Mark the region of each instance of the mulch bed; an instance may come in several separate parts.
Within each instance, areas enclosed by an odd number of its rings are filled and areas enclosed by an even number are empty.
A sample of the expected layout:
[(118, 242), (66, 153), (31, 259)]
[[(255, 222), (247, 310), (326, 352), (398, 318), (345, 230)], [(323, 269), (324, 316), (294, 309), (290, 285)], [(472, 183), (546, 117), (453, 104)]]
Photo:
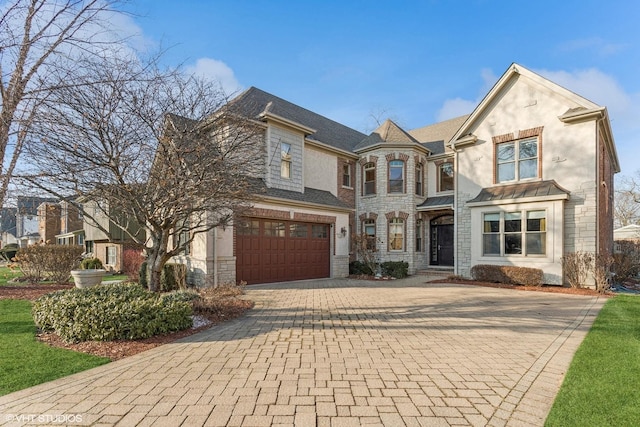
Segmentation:
[(447, 283), (480, 286), (506, 289), (510, 289), (522, 291), (542, 292), (568, 294), (579, 295), (608, 297), (615, 296), (613, 292), (600, 293), (594, 289), (582, 288), (575, 288), (556, 285), (530, 286), (512, 285), (461, 279), (460, 278), (452, 279), (445, 279), (432, 280), (426, 283)]

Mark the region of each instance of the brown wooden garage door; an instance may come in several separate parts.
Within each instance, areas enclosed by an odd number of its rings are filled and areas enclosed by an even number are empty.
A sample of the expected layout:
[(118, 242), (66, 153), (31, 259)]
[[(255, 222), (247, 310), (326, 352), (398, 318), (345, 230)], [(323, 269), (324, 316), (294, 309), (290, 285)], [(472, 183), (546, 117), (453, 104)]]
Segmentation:
[(259, 219), (245, 219), (236, 226), (236, 277), (238, 281), (245, 281), (250, 284), (330, 277), (330, 250), (329, 225), (277, 220)]

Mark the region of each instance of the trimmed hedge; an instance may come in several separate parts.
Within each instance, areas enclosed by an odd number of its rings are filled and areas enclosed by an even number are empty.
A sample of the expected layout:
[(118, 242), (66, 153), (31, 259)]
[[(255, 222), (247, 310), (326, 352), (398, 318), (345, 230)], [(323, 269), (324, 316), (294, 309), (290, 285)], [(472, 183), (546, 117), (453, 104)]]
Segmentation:
[(86, 258), (84, 259), (83, 259), (80, 266), (82, 270), (93, 269), (103, 269), (104, 267), (102, 261), (98, 258)]
[(373, 275), (374, 273), (366, 264), (360, 261), (354, 261), (349, 263), (349, 274), (352, 275)]
[(399, 261), (395, 262), (391, 261), (381, 263), (382, 274), (386, 276), (390, 276), (399, 279), (408, 277), (408, 263), (404, 261)]
[(54, 331), (68, 342), (77, 342), (91, 340), (102, 341), (124, 339), (131, 340), (140, 339), (188, 328), (192, 325), (192, 307), (190, 303), (191, 296), (173, 296), (169, 294), (162, 295), (148, 291), (138, 284), (121, 284), (103, 285), (90, 288), (63, 290), (44, 295), (34, 302), (32, 312), (36, 325), (44, 331)]
[(523, 267), (491, 265), (476, 265), (471, 268), (471, 274), (474, 280), (480, 281), (504, 283), (505, 284), (519, 285), (542, 286), (544, 278), (542, 269)]

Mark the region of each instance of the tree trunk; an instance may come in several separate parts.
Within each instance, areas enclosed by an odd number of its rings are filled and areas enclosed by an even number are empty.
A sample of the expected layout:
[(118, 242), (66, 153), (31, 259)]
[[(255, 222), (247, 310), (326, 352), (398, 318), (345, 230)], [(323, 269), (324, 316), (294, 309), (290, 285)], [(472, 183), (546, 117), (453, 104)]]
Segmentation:
[(153, 247), (147, 249), (148, 288), (151, 292), (161, 292), (161, 276), (163, 268), (170, 258), (167, 251), (169, 237), (168, 233), (160, 233), (160, 236), (152, 236)]

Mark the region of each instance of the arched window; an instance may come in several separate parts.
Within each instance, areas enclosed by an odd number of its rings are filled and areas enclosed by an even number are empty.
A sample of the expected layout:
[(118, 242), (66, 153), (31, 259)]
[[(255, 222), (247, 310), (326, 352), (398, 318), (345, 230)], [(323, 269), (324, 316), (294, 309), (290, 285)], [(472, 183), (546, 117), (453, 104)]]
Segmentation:
[(405, 163), (401, 160), (391, 160), (388, 165), (388, 185), (389, 193), (405, 193), (404, 180), (404, 173), (405, 175), (404, 167)]
[(369, 195), (376, 194), (376, 164), (372, 162), (368, 162), (363, 167), (363, 195)]

